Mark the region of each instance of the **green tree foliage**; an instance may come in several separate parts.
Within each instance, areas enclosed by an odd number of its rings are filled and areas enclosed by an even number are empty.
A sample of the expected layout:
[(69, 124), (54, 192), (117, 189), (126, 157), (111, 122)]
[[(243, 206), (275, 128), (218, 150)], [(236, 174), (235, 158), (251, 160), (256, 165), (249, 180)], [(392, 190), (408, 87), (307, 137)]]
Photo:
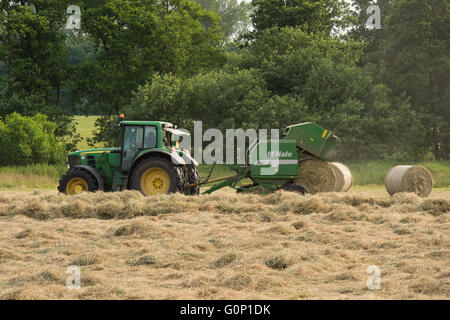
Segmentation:
[(87, 98), (81, 95), (72, 94), (70, 90), (73, 86), (74, 80), (78, 82), (76, 70), (81, 64), (87, 61), (93, 61), (95, 56), (95, 45), (88, 35), (81, 32), (76, 31), (74, 32), (67, 32), (67, 35), (65, 45), (68, 52), (68, 60), (70, 67), (70, 76), (67, 85), (62, 93), (62, 107), (72, 114), (79, 115), (87, 115), (98, 114), (98, 103), (92, 100), (89, 102)]
[(238, 35), (247, 32), (251, 23), (250, 17), (251, 11), (251, 4), (245, 1), (231, 0), (193, 0), (201, 5), (206, 9), (214, 12), (218, 14), (220, 18), (220, 28), (224, 35), (225, 40), (229, 40)]
[(44, 113), (59, 126), (54, 132), (68, 143), (68, 149), (73, 148), (77, 141), (74, 134), (75, 128), (71, 117), (61, 109), (61, 95), (64, 86), (69, 76), (69, 68), (65, 44), (66, 34), (63, 30), (66, 20), (66, 9), (69, 1), (52, 0), (46, 1), (0, 1), (0, 60), (3, 67), (0, 71), (2, 85), (0, 87), (0, 119), (9, 114), (15, 112), (30, 116), (40, 113)]
[(5, 117), (4, 121), (0, 121), (0, 165), (4, 166), (12, 164), (17, 165), (25, 165), (41, 163), (46, 163), (53, 164), (62, 163), (65, 156), (65, 147), (58, 139), (55, 135), (57, 128), (56, 124), (48, 121), (47, 116), (40, 114), (30, 117), (25, 117), (14, 113)]
[(357, 6), (362, 9), (359, 21), (354, 30), (350, 33), (351, 37), (365, 43), (366, 47), (360, 64), (370, 71), (374, 77), (383, 82), (391, 89), (394, 95), (408, 97), (418, 120), (421, 134), (417, 136), (411, 137), (412, 143), (420, 149), (432, 152), (436, 159), (450, 159), (450, 153), (450, 95), (450, 59), (448, 53), (450, 49), (450, 27), (449, 1), (417, 0), (401, 0), (397, 1), (379, 0), (376, 4), (381, 8), (382, 22), (382, 28), (378, 30), (365, 29), (364, 24), (367, 19), (366, 8), (375, 1), (361, 0), (356, 0)]
[(253, 0), (254, 13), (252, 15), (252, 20), (256, 35), (261, 31), (275, 27), (283, 28), (284, 27), (299, 27), (303, 30), (309, 33), (323, 33), (329, 35), (335, 27), (344, 27), (348, 22), (348, 6), (346, 1), (340, 0)]
[(83, 30), (95, 44), (94, 59), (87, 59), (76, 68), (72, 85), (73, 93), (78, 97), (87, 99), (88, 103), (98, 105), (104, 115), (115, 115), (121, 107), (129, 103), (133, 91), (146, 82), (155, 73), (191, 74), (200, 69), (216, 66), (223, 57), (218, 46), (221, 38), (217, 15), (203, 9), (196, 3), (190, 1), (118, 0), (103, 0), (95, 1), (87, 0), (82, 2)]
[[(390, 89), (378, 81), (365, 69), (358, 66), (363, 47), (357, 42), (335, 39), (324, 35), (308, 34), (297, 28), (273, 28), (262, 32), (252, 45), (242, 61), (243, 68), (258, 68), (271, 92), (284, 97), (288, 96), (303, 103), (305, 107), (296, 115), (294, 111), (289, 118), (291, 122), (315, 121), (329, 128), (333, 128), (342, 139), (342, 156), (349, 159), (392, 158), (405, 159), (414, 154), (418, 158), (425, 150), (417, 150), (411, 140), (422, 132), (417, 128), (418, 124), (407, 100), (393, 95)], [(396, 137), (393, 141), (392, 136)]]
[[(32, 114), (40, 111), (41, 105), (59, 105), (61, 89), (64, 81), (67, 77), (67, 52), (64, 45), (65, 35), (61, 31), (65, 22), (65, 11), (68, 1), (51, 0), (49, 1), (24, 1), (12, 2), (4, 1), (0, 2), (1, 17), (3, 22), (0, 32), (0, 47), (1, 59), (6, 65), (6, 80), (7, 87), (4, 98), (13, 100), (10, 109), (25, 114)], [(12, 110), (0, 110), (4, 114)], [(29, 98), (35, 103), (27, 104)], [(34, 9), (30, 5), (34, 5)]]
[[(347, 0), (253, 0), (250, 5), (234, 0), (75, 0), (69, 2), (82, 8), (82, 32), (64, 32), (69, 1), (63, 0), (0, 1), (0, 118), (4, 119), (13, 111), (28, 116), (43, 113), (58, 125), (52, 132), (71, 148), (74, 141), (69, 139), (74, 130), (71, 117), (62, 111), (101, 113), (94, 142), (117, 143), (118, 131), (115, 126), (119, 111), (126, 111), (128, 118), (170, 121), (190, 129), (194, 120), (203, 120), (205, 128), (282, 128), (286, 125), (304, 121), (315, 121), (335, 131), (342, 139), (342, 156), (344, 160), (387, 158), (397, 160), (418, 160), (431, 151), (438, 160), (450, 158), (449, 57), (449, 0), (379, 0), (375, 2), (381, 8), (382, 26), (380, 30), (367, 30), (368, 8), (375, 0), (353, 0), (359, 13), (350, 17)], [(253, 29), (244, 48), (230, 41), (247, 25), (250, 6)], [(346, 35), (336, 31), (346, 27), (352, 19), (354, 26)]]
[(411, 98), (411, 102), (426, 132), (425, 143), (431, 144), (431, 150), (437, 159), (450, 158), (450, 41), (450, 1), (416, 0), (399, 0), (393, 3), (392, 10), (388, 15), (386, 23), (386, 36), (383, 40), (383, 58), (384, 75), (387, 85), (391, 87), (395, 95), (404, 93)]
[(164, 74), (191, 75), (203, 69), (208, 69), (222, 65), (224, 61), (223, 50), (220, 46), (223, 36), (218, 25), (218, 16), (212, 12), (204, 9), (198, 4), (192, 1), (178, 0), (101, 0), (95, 1), (86, 0), (78, 2), (82, 8), (83, 30), (95, 45), (93, 57), (88, 57), (75, 68), (71, 85), (71, 92), (80, 105), (96, 106), (98, 111), (104, 116), (97, 121), (98, 129), (92, 143), (112, 140), (111, 126), (120, 109), (129, 104), (134, 91), (151, 79), (154, 74)]
[(257, 124), (254, 120), (259, 120), (255, 115), (261, 106), (269, 98), (269, 93), (265, 88), (265, 84), (255, 71), (247, 70), (222, 70), (196, 75), (190, 78), (182, 79), (172, 75), (162, 76), (156, 76), (149, 85), (140, 88), (134, 98), (129, 108), (125, 110), (128, 117), (136, 119), (160, 119), (175, 122), (187, 128), (191, 128), (193, 120), (203, 120), (204, 126), (209, 127), (223, 129), (239, 127), (250, 128)]
[(162, 119), (175, 122), (188, 128), (192, 120), (202, 120), (205, 128), (217, 128), (223, 130), (229, 128), (274, 128), (282, 129), (287, 125), (309, 121), (314, 121), (334, 130), (342, 139), (341, 158), (346, 160), (378, 158), (409, 159), (414, 147), (409, 143), (411, 135), (416, 135), (416, 119), (406, 99), (395, 97), (385, 85), (376, 82), (367, 71), (357, 65), (362, 50), (357, 43), (344, 42), (321, 35), (311, 35), (298, 28), (277, 28), (263, 31), (245, 53), (237, 69), (230, 67), (222, 71), (215, 71), (185, 79), (172, 76), (156, 77), (150, 85), (140, 88), (126, 113), (134, 119)]

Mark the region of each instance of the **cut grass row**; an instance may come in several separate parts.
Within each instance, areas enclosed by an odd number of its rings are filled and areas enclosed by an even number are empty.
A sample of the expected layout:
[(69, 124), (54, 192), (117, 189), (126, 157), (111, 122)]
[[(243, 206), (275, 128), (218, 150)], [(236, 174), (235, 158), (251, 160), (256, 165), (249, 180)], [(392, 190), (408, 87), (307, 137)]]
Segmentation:
[[(205, 300), (280, 299), (294, 300), (303, 299), (371, 300), (386, 299), (450, 299), (448, 248), (450, 244), (448, 228), (448, 213), (450, 209), (450, 193), (434, 195), (429, 200), (403, 194), (390, 197), (385, 193), (359, 191), (346, 194), (328, 194), (305, 197), (281, 192), (267, 196), (227, 194), (223, 191), (213, 196), (187, 197), (181, 195), (159, 196), (148, 199), (136, 192), (126, 192), (118, 194), (91, 194), (67, 197), (48, 191), (0, 193), (0, 300), (76, 299), (89, 300), (95, 299), (154, 300), (201, 299)], [(367, 290), (368, 265), (378, 265), (382, 270), (382, 290)], [(82, 274), (80, 290), (67, 290), (67, 266), (80, 266)]]
[[(0, 168), (0, 189), (50, 189), (56, 187), (60, 178), (67, 170), (66, 165), (56, 166), (42, 164), (22, 167), (6, 167)], [(376, 161), (363, 163), (351, 164), (349, 166), (354, 176), (354, 186), (380, 186), (384, 185), (386, 175), (389, 171), (396, 163)], [(426, 167), (432, 172), (435, 182), (435, 188), (450, 188), (450, 162), (427, 162), (419, 164)], [(212, 179), (225, 177), (233, 175), (233, 171), (223, 166), (217, 166), (213, 172)], [(198, 169), (203, 180), (210, 174), (211, 166), (204, 165)]]

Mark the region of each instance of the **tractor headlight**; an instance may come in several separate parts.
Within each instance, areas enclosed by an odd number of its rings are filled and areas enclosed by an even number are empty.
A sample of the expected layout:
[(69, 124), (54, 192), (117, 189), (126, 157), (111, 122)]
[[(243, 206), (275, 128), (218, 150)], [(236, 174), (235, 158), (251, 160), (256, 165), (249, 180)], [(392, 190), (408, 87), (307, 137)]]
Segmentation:
[(69, 156), (69, 169), (79, 165), (81, 164), (81, 160), (80, 156)]

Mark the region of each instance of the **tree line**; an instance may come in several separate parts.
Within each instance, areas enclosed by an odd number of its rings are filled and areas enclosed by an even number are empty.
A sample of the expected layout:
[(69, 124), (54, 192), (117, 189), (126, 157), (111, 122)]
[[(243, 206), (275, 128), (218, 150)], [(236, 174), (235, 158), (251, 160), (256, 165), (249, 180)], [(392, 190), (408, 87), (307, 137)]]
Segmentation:
[[(75, 135), (71, 114), (101, 114), (93, 143), (117, 144), (117, 136), (111, 133), (111, 122), (117, 121), (117, 115), (123, 112), (130, 118), (142, 120), (167, 120), (189, 129), (195, 120), (202, 120), (205, 128), (281, 128), (299, 122), (314, 121), (334, 131), (342, 140), (340, 159), (345, 160), (387, 159), (405, 161), (450, 159), (449, 56), (449, 1), (419, 0), (354, 0), (352, 9), (346, 1), (326, 0), (254, 0), (249, 3), (232, 0), (163, 0), (36, 0), (32, 1), (0, 1), (0, 118), (4, 119), (14, 111), (28, 117), (44, 113), (48, 120), (56, 123), (55, 133), (69, 149), (73, 149), (80, 138)], [(65, 30), (68, 5), (77, 5), (81, 10), (81, 30)], [(381, 29), (367, 29), (367, 8), (375, 4), (381, 8)]]

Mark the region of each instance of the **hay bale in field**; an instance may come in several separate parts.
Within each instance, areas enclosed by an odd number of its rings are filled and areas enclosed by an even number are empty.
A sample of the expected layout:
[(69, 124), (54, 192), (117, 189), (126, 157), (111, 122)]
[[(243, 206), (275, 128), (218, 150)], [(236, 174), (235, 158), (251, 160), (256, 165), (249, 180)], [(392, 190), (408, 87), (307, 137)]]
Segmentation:
[(353, 184), (353, 177), (351, 172), (349, 168), (343, 164), (338, 162), (332, 162), (331, 165), (334, 172), (335, 173), (337, 182), (336, 183), (336, 192), (346, 192), (350, 190)]
[(405, 192), (410, 193), (414, 193), (421, 197), (427, 197), (431, 194), (433, 187), (433, 179), (432, 175), (429, 170), (424, 167), (420, 166), (397, 166), (390, 170), (386, 179), (386, 188), (388, 192), (391, 196), (397, 193)]
[(303, 185), (307, 187), (311, 193), (330, 192), (335, 192), (336, 188), (337, 179), (332, 167), (328, 162), (316, 158), (312, 158), (301, 162), (299, 166), (299, 177), (295, 182)]

